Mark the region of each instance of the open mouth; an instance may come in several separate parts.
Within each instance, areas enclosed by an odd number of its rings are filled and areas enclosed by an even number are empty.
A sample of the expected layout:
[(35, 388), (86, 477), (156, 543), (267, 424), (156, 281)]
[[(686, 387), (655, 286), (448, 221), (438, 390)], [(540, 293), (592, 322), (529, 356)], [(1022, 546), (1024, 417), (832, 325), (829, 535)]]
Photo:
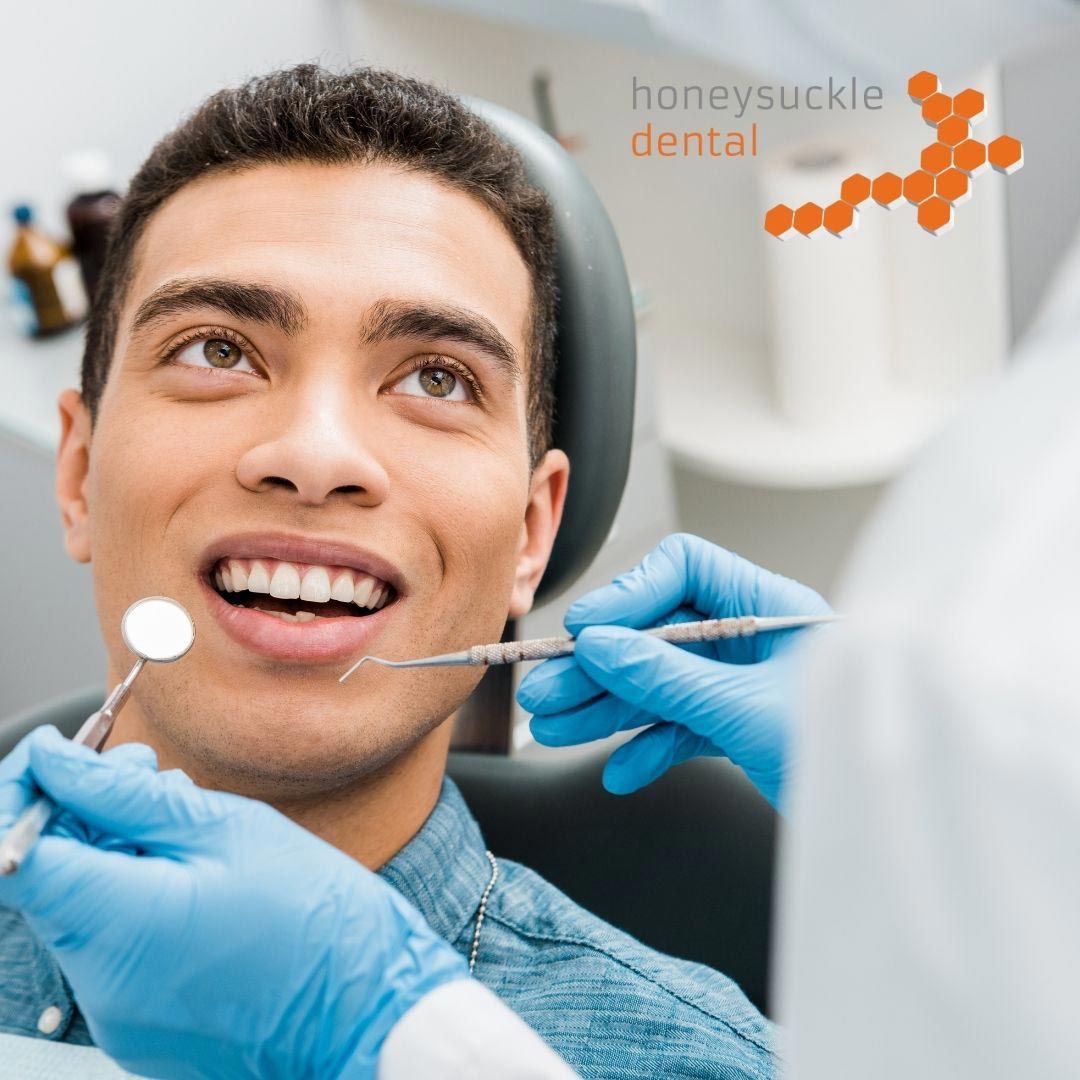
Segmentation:
[(270, 558), (254, 559), (223, 557), (210, 568), (208, 581), (229, 605), (259, 610), (287, 622), (303, 623), (316, 621), (364, 618), (393, 603), (398, 595), (393, 585), (372, 575), (348, 567), (283, 561)]
[[(404, 572), (379, 554), (337, 537), (303, 536), (275, 531), (246, 531), (215, 539), (204, 551), (197, 570), (198, 583), (207, 596), (207, 612), (218, 628), (247, 654), (287, 664), (335, 664), (373, 649), (376, 642), (383, 642), (390, 626), (405, 625), (400, 617), (410, 590)], [(238, 655), (228, 650), (224, 656), (235, 661)]]

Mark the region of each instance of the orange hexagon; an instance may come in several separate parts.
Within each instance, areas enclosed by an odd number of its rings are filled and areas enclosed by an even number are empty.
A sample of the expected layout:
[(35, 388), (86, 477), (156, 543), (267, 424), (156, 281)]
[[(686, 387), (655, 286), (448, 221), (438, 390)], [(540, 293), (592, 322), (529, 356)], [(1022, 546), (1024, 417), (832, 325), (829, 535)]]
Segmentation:
[(988, 167), (985, 145), (977, 140), (968, 139), (960, 143), (953, 152), (953, 161), (956, 167), (973, 177), (985, 172)]
[(794, 211), (785, 204), (777, 204), (768, 210), (765, 216), (764, 225), (766, 231), (779, 240), (785, 241), (792, 238), (795, 234), (793, 219)]
[(971, 197), (971, 184), (970, 179), (966, 173), (956, 168), (952, 168), (945, 171), (936, 177), (935, 186), (936, 194), (955, 206), (963, 202)]
[(935, 235), (939, 235), (951, 229), (954, 223), (953, 210), (949, 203), (942, 199), (935, 196), (928, 199), (919, 205), (917, 212), (917, 220), (921, 227)]
[(797, 231), (808, 237), (821, 227), (823, 219), (823, 209), (817, 203), (807, 202), (798, 208), (794, 214), (794, 226)]
[(940, 90), (940, 81), (938, 76), (928, 71), (922, 71), (911, 76), (908, 82), (908, 92), (910, 97), (914, 102), (919, 103)]
[(954, 115), (950, 115), (937, 126), (937, 136), (939, 141), (949, 146), (954, 147), (969, 137), (969, 123), (961, 117)]
[(988, 156), (990, 163), (995, 170), (1008, 175), (1020, 169), (1024, 162), (1022, 145), (1019, 140), (1007, 135), (1002, 135), (992, 141), (988, 146)]
[(934, 179), (930, 174), (921, 170), (916, 170), (903, 179), (903, 195), (911, 203), (915, 205), (920, 204), (934, 194)]
[(902, 182), (899, 176), (891, 172), (885, 172), (873, 180), (872, 187), (872, 197), (878, 204), (887, 209), (891, 209), (902, 199)]
[(980, 91), (968, 88), (956, 95), (953, 101), (953, 113), (973, 123), (977, 123), (984, 119), (986, 114), (985, 97)]
[(870, 196), (871, 184), (869, 178), (862, 174), (857, 173), (848, 177), (841, 183), (840, 196), (843, 201), (853, 206), (859, 205)]
[(933, 174), (939, 173), (950, 167), (952, 163), (952, 152), (949, 147), (941, 143), (936, 142), (926, 147), (921, 153), (920, 162), (922, 169), (927, 172)]
[(922, 115), (925, 121), (932, 126), (938, 124), (950, 115), (953, 111), (952, 100), (948, 95), (939, 92), (928, 96), (922, 104)]
[(835, 236), (842, 237), (856, 230), (858, 226), (858, 213), (847, 201), (839, 200), (829, 205), (824, 211), (823, 222), (826, 230)]

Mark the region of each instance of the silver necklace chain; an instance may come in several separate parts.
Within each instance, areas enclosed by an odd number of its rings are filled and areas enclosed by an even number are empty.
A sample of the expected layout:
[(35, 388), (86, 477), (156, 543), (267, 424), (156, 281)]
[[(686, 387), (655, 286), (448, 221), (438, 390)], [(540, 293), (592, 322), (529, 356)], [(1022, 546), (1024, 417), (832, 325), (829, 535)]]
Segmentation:
[(499, 868), (496, 858), (489, 849), (485, 853), (492, 869), (491, 876), (481, 897), (473, 937), (469, 961), (469, 971), (471, 976), (475, 967), (486, 909), (491, 893), (499, 875)]

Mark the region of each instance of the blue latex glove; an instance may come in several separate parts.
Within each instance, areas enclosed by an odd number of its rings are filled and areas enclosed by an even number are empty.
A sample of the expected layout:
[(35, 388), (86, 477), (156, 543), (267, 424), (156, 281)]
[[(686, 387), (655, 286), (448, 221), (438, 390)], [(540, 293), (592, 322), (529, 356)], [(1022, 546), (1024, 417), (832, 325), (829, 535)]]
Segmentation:
[(665, 623), (749, 615), (803, 615), (829, 613), (827, 602), (809, 588), (763, 569), (694, 535), (678, 534), (665, 538), (637, 567), (575, 602), (566, 612), (565, 627), (578, 638), (575, 656), (544, 661), (522, 680), (516, 697), (523, 708), (534, 714), (530, 729), (538, 742), (551, 746), (575, 745), (639, 727), (647, 728), (613, 752), (604, 769), (603, 784), (611, 793), (626, 794), (653, 782), (670, 767), (697, 755), (726, 756), (740, 766), (773, 807), (779, 807), (788, 753), (792, 696), (790, 661), (793, 641), (819, 630), (801, 629), (680, 647), (636, 631)]
[(18, 909), (61, 964), (96, 1043), (128, 1070), (160, 1077), (352, 1078), (373, 1076), (380, 1046), (397, 1019), (431, 989), (468, 974), (466, 963), (395, 890), (365, 868), (263, 803), (198, 788), (180, 771), (158, 773), (149, 747), (121, 748), (99, 756), (47, 727), (29, 734), (0, 765), (0, 828), (6, 828), (40, 788), (65, 810), (59, 834), (54, 821), (15, 875), (0, 878), (0, 904)]

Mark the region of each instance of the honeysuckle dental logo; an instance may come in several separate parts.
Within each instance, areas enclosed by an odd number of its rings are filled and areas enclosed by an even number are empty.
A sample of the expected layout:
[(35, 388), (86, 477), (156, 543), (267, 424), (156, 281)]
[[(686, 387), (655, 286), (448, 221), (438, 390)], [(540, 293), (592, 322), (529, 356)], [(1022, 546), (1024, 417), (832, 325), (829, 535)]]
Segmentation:
[[(750, 109), (757, 113), (799, 110), (838, 112), (882, 109), (883, 91), (880, 86), (860, 82), (858, 78), (839, 79), (832, 76), (814, 85), (784, 85), (772, 84), (656, 85), (640, 81), (635, 74), (631, 82), (633, 112), (695, 114), (726, 118), (695, 129), (670, 129), (660, 120), (650, 120), (630, 136), (630, 150), (635, 158), (735, 158), (757, 157), (761, 147), (758, 121), (742, 122)], [(733, 119), (737, 126), (729, 126), (727, 118)]]
[(914, 103), (920, 105), (923, 119), (935, 129), (936, 138), (920, 152), (920, 167), (903, 177), (888, 171), (872, 179), (858, 172), (841, 182), (838, 200), (824, 207), (809, 201), (795, 209), (780, 203), (765, 212), (764, 229), (781, 241), (800, 235), (811, 238), (823, 229), (836, 237), (845, 237), (859, 227), (859, 207), (870, 200), (888, 211), (904, 201), (916, 207), (916, 221), (926, 231), (936, 236), (951, 229), (955, 220), (955, 207), (971, 198), (972, 180), (990, 167), (1006, 176), (1020, 169), (1024, 162), (1022, 142), (1009, 135), (1001, 135), (987, 144), (971, 138), (972, 128), (987, 116), (984, 93), (968, 87), (951, 98), (942, 92), (939, 77), (929, 71), (918, 72), (908, 80), (908, 94)]

